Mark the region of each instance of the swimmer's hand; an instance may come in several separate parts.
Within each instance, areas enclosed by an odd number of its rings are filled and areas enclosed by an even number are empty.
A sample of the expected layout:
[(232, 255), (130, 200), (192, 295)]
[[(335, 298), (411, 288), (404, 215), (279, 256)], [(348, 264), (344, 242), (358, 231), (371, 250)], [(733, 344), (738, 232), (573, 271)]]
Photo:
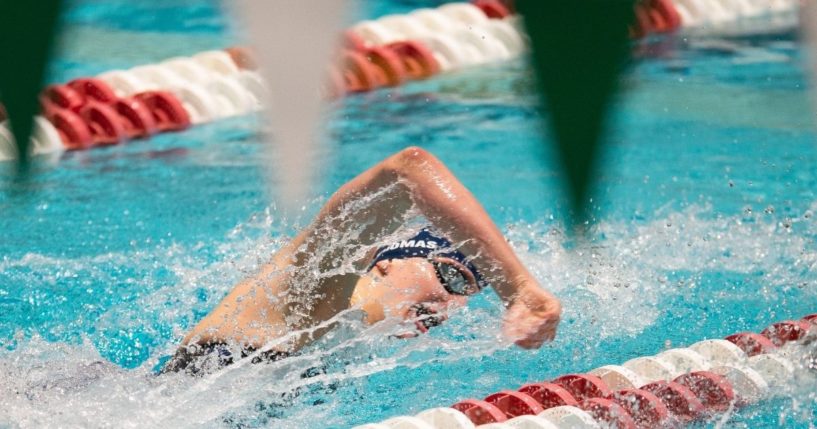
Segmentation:
[(544, 342), (553, 340), (560, 320), (561, 306), (559, 300), (538, 286), (535, 281), (525, 281), (519, 285), (515, 294), (507, 303), (503, 323), (503, 334), (517, 345), (527, 349), (540, 348)]

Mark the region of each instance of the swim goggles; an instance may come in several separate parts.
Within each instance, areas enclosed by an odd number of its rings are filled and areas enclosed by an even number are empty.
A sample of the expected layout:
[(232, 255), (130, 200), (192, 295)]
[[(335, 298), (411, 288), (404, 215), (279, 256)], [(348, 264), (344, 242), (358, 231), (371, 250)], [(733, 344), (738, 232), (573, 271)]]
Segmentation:
[(434, 268), (436, 276), (446, 291), (453, 295), (470, 296), (480, 292), (481, 288), (473, 272), (457, 261), (450, 258), (437, 257), (428, 259)]

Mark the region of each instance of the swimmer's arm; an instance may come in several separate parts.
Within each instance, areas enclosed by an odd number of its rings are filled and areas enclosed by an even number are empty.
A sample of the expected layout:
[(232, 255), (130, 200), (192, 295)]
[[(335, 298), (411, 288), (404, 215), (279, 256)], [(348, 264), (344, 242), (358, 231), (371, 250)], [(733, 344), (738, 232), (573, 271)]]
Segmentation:
[[(341, 231), (349, 225), (368, 225), (360, 235), (358, 246), (370, 246), (399, 227), (406, 211), (416, 204), (427, 218), (446, 231), (455, 242), (465, 243), (462, 250), (476, 256), (475, 261), (507, 307), (505, 332), (522, 347), (537, 347), (554, 336), (561, 309), (558, 299), (538, 286), (537, 282), (518, 259), (499, 230), (476, 199), (439, 160), (424, 150), (412, 146), (401, 151), (362, 173), (338, 189), (321, 209), (314, 221), (291, 242), (275, 254), (270, 262), (256, 275), (237, 285), (219, 305), (186, 336), (184, 343), (196, 340), (201, 343), (211, 339), (234, 338), (239, 334), (244, 340), (278, 336), (273, 332), (257, 332), (248, 327), (260, 320), (266, 329), (298, 329), (327, 320), (347, 308), (356, 283), (356, 275), (343, 276), (321, 282), (310, 293), (324, 298), (307, 312), (309, 316), (295, 326), (283, 326), (286, 313), (301, 311), (291, 307), (282, 313), (270, 311), (273, 303), (242, 303), (242, 296), (266, 297), (264, 290), (286, 295), (293, 279), (283, 273), (289, 266), (306, 267), (309, 259), (325, 245), (326, 231)], [(393, 191), (376, 199), (364, 210), (343, 210), (348, 204), (395, 184)], [(334, 258), (330, 257), (319, 262), (320, 271), (329, 271)], [(494, 273), (484, 267), (497, 267), (499, 272)]]
[(232, 289), (210, 313), (188, 332), (181, 345), (235, 342), (256, 348), (263, 346), (268, 339), (282, 336), (287, 330), (281, 313), (274, 310), (276, 306), (275, 297), (278, 293), (284, 280), (285, 259), (291, 252), (290, 246), (285, 246), (273, 256), (270, 263), (265, 264), (259, 272), (235, 285)]
[[(364, 235), (368, 241), (374, 241), (397, 228), (405, 211), (415, 204), (429, 220), (445, 231), (454, 242), (464, 243), (462, 247), (465, 253), (476, 256), (474, 261), (489, 281), (507, 308), (504, 327), (506, 333), (522, 347), (533, 348), (554, 337), (561, 312), (561, 306), (557, 298), (539, 286), (537, 281), (521, 262), (479, 202), (439, 160), (422, 148), (410, 147), (388, 158), (345, 184), (327, 201), (310, 229), (304, 232), (295, 240), (294, 246), (310, 250), (309, 242), (318, 243), (315, 226), (328, 222), (330, 227), (341, 227), (338, 218), (353, 225), (370, 224)], [(343, 207), (353, 200), (376, 191), (396, 182), (405, 184), (396, 188), (398, 194), (386, 199), (376, 199), (368, 212), (343, 215)], [(324, 293), (339, 293), (349, 297), (352, 290), (333, 290)], [(485, 267), (495, 267), (499, 270), (492, 270)]]
[(561, 313), (561, 305), (558, 299), (540, 286), (537, 281), (518, 258), (501, 232), (478, 201), (441, 161), (426, 151), (419, 148), (407, 148), (388, 160), (389, 168), (403, 181), (409, 184), (412, 199), (426, 216), (436, 225), (444, 230), (454, 242), (464, 243), (462, 247), (466, 254), (476, 255), (474, 262), (489, 281), (506, 306), (504, 329), (506, 335), (524, 348), (535, 348), (554, 338)]

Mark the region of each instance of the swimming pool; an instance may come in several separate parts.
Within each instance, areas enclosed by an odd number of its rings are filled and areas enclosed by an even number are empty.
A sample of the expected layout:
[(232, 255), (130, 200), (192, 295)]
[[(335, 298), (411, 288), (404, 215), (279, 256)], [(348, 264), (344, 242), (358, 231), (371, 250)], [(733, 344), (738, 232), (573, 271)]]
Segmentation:
[[(579, 371), (742, 330), (757, 330), (775, 321), (813, 313), (817, 295), (812, 267), (815, 263), (815, 132), (796, 32), (783, 31), (749, 37), (673, 37), (644, 43), (637, 63), (622, 79), (627, 92), (617, 101), (594, 204), (598, 222), (587, 247), (566, 236), (559, 218), (562, 195), (553, 154), (539, 145), (531, 74), (522, 61), (468, 70), (395, 89), (351, 97), (335, 103), (322, 156), (324, 176), (299, 219), (284, 219), (272, 204), (257, 118), (240, 117), (121, 146), (66, 154), (59, 160), (41, 158), (30, 181), (14, 182), (6, 164), (2, 172), (0, 266), (0, 426), (140, 426), (345, 427), (413, 412), (572, 371)], [(204, 379), (152, 376), (154, 367), (173, 350), (184, 332), (316, 210), (322, 197), (371, 164), (407, 145), (421, 145), (440, 157), (477, 196), (539, 279), (563, 300), (565, 311), (558, 340), (538, 351), (525, 351), (496, 343), (501, 316), (495, 297), (487, 292), (432, 334), (408, 341), (391, 340), (351, 323), (301, 358), (270, 365), (233, 367)], [(72, 1), (66, 14), (67, 38), (51, 69), (55, 82), (228, 45), (239, 39), (233, 23), (222, 17), (217, 1), (108, 2)], [(812, 379), (804, 379), (785, 397), (739, 410), (727, 423), (728, 427), (805, 427), (817, 417)], [(363, 2), (362, 17), (415, 9), (426, 2)]]

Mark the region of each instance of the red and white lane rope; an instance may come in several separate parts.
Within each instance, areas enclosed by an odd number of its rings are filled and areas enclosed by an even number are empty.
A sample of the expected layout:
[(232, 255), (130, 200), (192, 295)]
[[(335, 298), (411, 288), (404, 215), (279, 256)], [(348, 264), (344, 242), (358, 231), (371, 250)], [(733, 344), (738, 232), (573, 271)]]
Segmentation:
[[(265, 84), (257, 73), (250, 52), (241, 48), (231, 48), (223, 51), (210, 51), (187, 57), (171, 58), (160, 63), (107, 72), (96, 77), (76, 79), (63, 85), (50, 85), (41, 93), (42, 115), (36, 118), (31, 148), (33, 155), (116, 144), (129, 140), (148, 137), (158, 132), (183, 130), (192, 124), (203, 123), (260, 109), (267, 98)], [(329, 67), (329, 83), (324, 91), (331, 97), (401, 84), (407, 81), (427, 78), (440, 73), (517, 57), (527, 49), (527, 36), (523, 30), (520, 17), (514, 14), (512, 1), (475, 0), (471, 3), (449, 3), (434, 9), (420, 9), (405, 15), (392, 15), (359, 23), (343, 33), (341, 46), (334, 65)], [(798, 7), (798, 0), (641, 0), (634, 3), (636, 20), (629, 30), (634, 37), (674, 31), (683, 27), (704, 27), (726, 21), (790, 11)], [(0, 111), (0, 160), (16, 158), (16, 147), (6, 124), (4, 114)]]
[[(159, 132), (183, 130), (191, 125), (249, 112), (260, 108), (265, 86), (256, 72), (241, 69), (228, 51), (208, 51), (189, 57), (173, 58), (154, 65), (141, 66), (128, 70), (115, 70), (95, 77), (75, 79), (65, 84), (48, 85), (39, 96), (43, 115), (36, 117), (34, 134), (32, 138), (32, 154), (39, 154), (116, 144), (132, 139), (148, 137)], [(4, 122), (0, 129), (0, 159), (16, 157), (16, 150)]]
[(684, 27), (698, 27), (705, 26), (743, 19), (788, 12), (796, 10), (801, 0), (672, 0), (676, 9), (680, 16)]
[(482, 429), (555, 429), (562, 428), (585, 429), (615, 428), (622, 429), (651, 429), (676, 427), (699, 420), (713, 417), (769, 397), (780, 390), (801, 366), (793, 360), (795, 355), (784, 353), (782, 345), (803, 339), (809, 330), (817, 331), (817, 313), (798, 320), (791, 320), (773, 324), (760, 333), (743, 332), (720, 339), (705, 340), (684, 348), (669, 349), (657, 355), (632, 359), (620, 365), (606, 365), (584, 373), (564, 375), (549, 381), (526, 384), (516, 390), (505, 390), (491, 394), (482, 399), (468, 399), (460, 401), (450, 407), (429, 409), (414, 416), (398, 416), (381, 422), (359, 426), (354, 429), (472, 429), (478, 426)]

